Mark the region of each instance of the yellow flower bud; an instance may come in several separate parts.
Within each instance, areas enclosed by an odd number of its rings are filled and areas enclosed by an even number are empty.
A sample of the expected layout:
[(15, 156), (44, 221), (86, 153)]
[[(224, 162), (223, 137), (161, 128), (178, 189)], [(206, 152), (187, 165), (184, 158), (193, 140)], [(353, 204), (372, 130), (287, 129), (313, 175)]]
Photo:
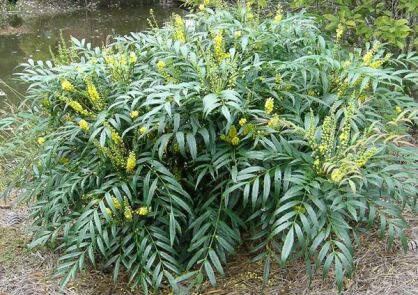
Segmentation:
[(141, 216), (145, 216), (149, 214), (149, 209), (146, 207), (141, 207), (137, 209), (136, 213)]
[(234, 147), (235, 146), (239, 145), (240, 141), (239, 137), (236, 136), (231, 139), (231, 143)]
[(68, 92), (72, 92), (76, 89), (75, 88), (72, 84), (72, 83), (67, 80), (63, 80), (61, 83), (61, 86), (63, 90)]
[(146, 127), (141, 127), (140, 129), (139, 127), (139, 132), (141, 135), (146, 134), (144, 133), (148, 130), (147, 129)]
[(130, 112), (130, 117), (133, 119), (137, 118), (139, 116), (139, 112), (137, 111), (134, 111)]
[(46, 139), (43, 137), (38, 137), (37, 142), (39, 145), (43, 145), (45, 143)]
[(88, 122), (82, 119), (82, 120), (79, 121), (79, 126), (81, 130), (85, 131), (89, 130), (89, 126)]

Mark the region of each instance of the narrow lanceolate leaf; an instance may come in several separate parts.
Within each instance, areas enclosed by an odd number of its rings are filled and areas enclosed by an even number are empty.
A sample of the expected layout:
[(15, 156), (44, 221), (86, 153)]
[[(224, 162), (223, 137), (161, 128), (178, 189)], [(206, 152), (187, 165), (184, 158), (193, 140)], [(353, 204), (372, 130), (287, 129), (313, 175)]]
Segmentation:
[(288, 258), (293, 249), (294, 239), (294, 229), (295, 228), (291, 227), (288, 232), (285, 239), (282, 249), (281, 256), (281, 263), (284, 264)]
[(216, 280), (214, 272), (212, 267), (208, 261), (205, 261), (204, 264), (205, 271), (212, 286), (216, 286)]

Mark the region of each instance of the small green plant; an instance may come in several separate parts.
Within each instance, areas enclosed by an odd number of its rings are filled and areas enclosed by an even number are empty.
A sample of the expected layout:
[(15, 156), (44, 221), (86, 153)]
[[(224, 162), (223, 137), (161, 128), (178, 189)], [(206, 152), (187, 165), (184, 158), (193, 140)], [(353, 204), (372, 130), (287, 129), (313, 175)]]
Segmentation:
[[(353, 270), (353, 237), (377, 225), (391, 246), (397, 236), (405, 246), (403, 207), (415, 207), (417, 167), (417, 149), (408, 144), (408, 128), (417, 121), (417, 106), (407, 86), (418, 83), (418, 78), (409, 68), (418, 61), (415, 54), (390, 57), (379, 43), (368, 44), (365, 50), (345, 50), (340, 43), (325, 39), (312, 18), (299, 14), (285, 18), (280, 8), (273, 18), (259, 17), (252, 3), (230, 10), (205, 8), (185, 20), (177, 15), (168, 26), (119, 38), (114, 44), (101, 49), (74, 38), (72, 48), (77, 57), (60, 63), (30, 61), (23, 65), (22, 80), (31, 83), (27, 99), (31, 112), (19, 114), (34, 123), (29, 137), (37, 146), (36, 151), (25, 156), (33, 161), (27, 183), (28, 197), (34, 200), (35, 234), (31, 247), (50, 245), (62, 251), (56, 275), (63, 275), (63, 286), (89, 263), (112, 267), (115, 280), (123, 268), (129, 275), (129, 284), (149, 293), (168, 282), (177, 293), (178, 282), (185, 281), (199, 285), (206, 277), (215, 286), (217, 273), (222, 276), (224, 266), (242, 243), (250, 245), (254, 259), (263, 262), (267, 282), (272, 264), (286, 265), (289, 260), (304, 259), (309, 273), (334, 270), (337, 285), (341, 290), (344, 276), (350, 276)], [(7, 119), (3, 119), (0, 126), (7, 126)]]

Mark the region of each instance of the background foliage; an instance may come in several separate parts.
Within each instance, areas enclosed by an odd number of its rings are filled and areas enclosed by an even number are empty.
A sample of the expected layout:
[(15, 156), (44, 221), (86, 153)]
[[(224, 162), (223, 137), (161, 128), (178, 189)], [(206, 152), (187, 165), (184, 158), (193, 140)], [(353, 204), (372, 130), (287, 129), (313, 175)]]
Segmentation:
[(418, 8), (418, 1), (414, 0), (401, 0), (397, 1), (387, 0), (382, 1), (370, 0), (353, 1), (349, 0), (326, 1), (310, 0), (295, 0), (290, 2), (290, 7), (297, 9), (304, 8), (316, 14), (324, 21), (326, 29), (330, 31), (343, 30), (347, 33), (344, 40), (350, 43), (361, 44), (374, 38), (386, 42), (395, 48), (401, 49), (405, 51), (418, 49), (418, 40), (416, 34), (418, 28), (417, 24)]
[[(334, 41), (323, 38), (313, 19), (300, 14), (285, 17), (279, 8), (273, 18), (261, 17), (257, 12), (258, 7), (248, 3), (232, 10), (224, 9), (213, 11), (203, 2), (198, 12), (187, 17), (173, 16), (172, 23), (158, 29), (152, 19), (150, 32), (131, 34), (104, 48), (93, 48), (87, 42), (73, 39), (71, 48), (61, 45), (59, 54), (51, 61), (23, 63), (22, 79), (31, 84), (25, 105), (29, 109), (0, 121), (1, 129), (22, 127), (20, 135), (36, 143), (36, 150), (25, 153), (19, 159), (31, 159), (31, 172), (27, 175), (28, 199), (34, 199), (35, 235), (31, 247), (50, 246), (62, 252), (56, 275), (62, 275), (64, 285), (89, 263), (112, 267), (115, 280), (122, 268), (130, 274), (129, 285), (140, 286), (145, 294), (167, 282), (177, 291), (182, 280), (199, 285), (206, 276), (212, 284), (216, 284), (216, 273), (223, 274), (223, 267), (242, 243), (249, 243), (255, 260), (263, 260), (266, 282), (273, 263), (285, 266), (289, 260), (304, 259), (309, 274), (322, 269), (324, 275), (333, 268), (338, 287), (342, 288), (343, 277), (352, 273), (353, 239), (371, 227), (378, 226), (390, 245), (397, 236), (405, 246), (403, 230), (407, 226), (401, 214), (405, 205), (415, 208), (417, 167), (417, 149), (409, 143), (408, 129), (417, 119), (417, 105), (411, 96), (410, 87), (418, 83), (418, 74), (408, 69), (417, 65), (418, 57), (412, 53), (395, 57), (386, 54), (380, 43), (368, 44), (365, 49), (346, 50), (341, 45), (341, 36)], [(11, 138), (2, 142), (11, 147), (16, 145)]]

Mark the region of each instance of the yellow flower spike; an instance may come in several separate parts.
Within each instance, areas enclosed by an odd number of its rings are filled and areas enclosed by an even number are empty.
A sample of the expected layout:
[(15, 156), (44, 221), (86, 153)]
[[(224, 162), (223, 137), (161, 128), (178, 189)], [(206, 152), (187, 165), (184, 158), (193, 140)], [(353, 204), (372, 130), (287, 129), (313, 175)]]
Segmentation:
[(242, 126), (246, 125), (247, 123), (247, 119), (245, 118), (241, 118), (239, 121), (239, 125)]
[(126, 164), (126, 172), (130, 174), (132, 174), (134, 172), (136, 164), (136, 156), (134, 152), (132, 150), (129, 154)]
[(374, 147), (370, 149), (369, 149), (362, 154), (359, 159), (355, 161), (356, 164), (358, 168), (362, 168), (377, 152), (379, 150), (375, 147)]
[(341, 23), (339, 24), (338, 25), (338, 26), (336, 30), (336, 39), (338, 43), (341, 39), (344, 33), (345, 29), (345, 28)]
[(403, 111), (401, 107), (400, 106), (396, 106), (395, 108), (395, 112), (399, 114), (400, 113)]
[(149, 209), (146, 207), (141, 207), (137, 209), (136, 212), (138, 215), (143, 216), (147, 216), (149, 213)]
[(175, 15), (174, 18), (174, 26), (175, 28), (174, 39), (181, 42), (181, 43), (185, 43), (186, 40), (184, 30), (185, 32), (185, 25), (183, 20), (181, 16), (177, 15)]
[(214, 45), (214, 54), (217, 61), (220, 62), (225, 59), (229, 57), (229, 54), (224, 52), (224, 43), (223, 32), (221, 31), (219, 31), (216, 35), (213, 40)]
[(39, 145), (43, 145), (44, 144), (46, 140), (45, 137), (38, 137), (37, 142)]
[(132, 64), (136, 63), (137, 59), (137, 57), (135, 53), (136, 52), (130, 52), (129, 57), (129, 63)]
[(231, 143), (234, 147), (235, 146), (239, 145), (240, 141), (239, 137), (236, 136), (231, 139)]
[(84, 131), (88, 131), (89, 130), (89, 126), (88, 122), (82, 119), (82, 120), (79, 121), (79, 125), (80, 129)]
[(103, 108), (103, 104), (101, 100), (101, 97), (97, 89), (93, 83), (90, 79), (86, 79), (87, 92), (90, 100), (95, 107), (97, 109), (101, 109)]
[(132, 111), (131, 113), (130, 111), (130, 116), (132, 119), (136, 119), (139, 115), (139, 112), (137, 111)]
[(274, 106), (274, 102), (273, 98), (268, 98), (265, 102), (265, 110), (266, 114), (269, 114), (273, 112)]
[(71, 92), (75, 91), (75, 87), (72, 84), (72, 83), (67, 80), (63, 80), (61, 83), (62, 90), (69, 92)]
[(112, 197), (112, 201), (113, 205), (115, 208), (115, 209), (119, 209), (121, 208), (121, 204), (118, 198), (114, 197)]
[(80, 114), (85, 115), (89, 115), (89, 112), (85, 110), (79, 102), (73, 100), (69, 100), (67, 103), (74, 111)]
[(140, 128), (139, 129), (139, 133), (142, 135), (146, 133), (147, 129), (146, 127), (142, 127)]
[(133, 220), (133, 216), (132, 209), (129, 203), (129, 201), (127, 197), (124, 197), (124, 216), (127, 221), (130, 222)]

